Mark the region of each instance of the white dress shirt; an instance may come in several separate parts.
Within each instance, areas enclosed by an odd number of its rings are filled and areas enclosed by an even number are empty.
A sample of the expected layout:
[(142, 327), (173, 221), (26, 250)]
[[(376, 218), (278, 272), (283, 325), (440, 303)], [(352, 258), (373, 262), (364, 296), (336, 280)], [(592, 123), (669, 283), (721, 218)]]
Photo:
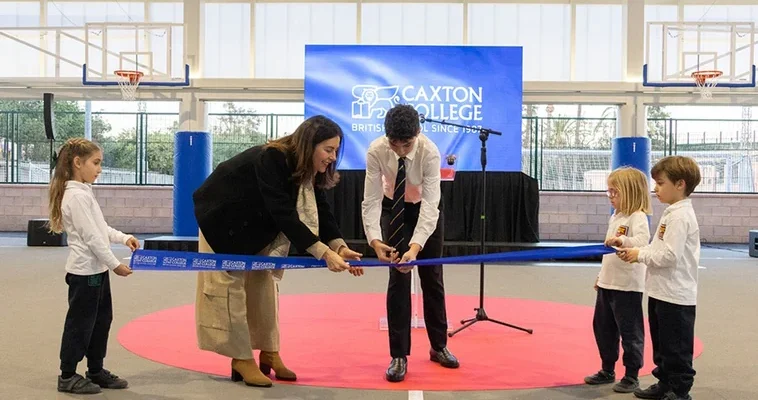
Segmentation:
[(63, 226), (67, 234), (68, 245), (70, 250), (65, 269), (71, 274), (84, 276), (98, 274), (117, 267), (122, 263), (112, 252), (110, 243), (126, 244), (131, 235), (127, 235), (107, 225), (99, 205), (92, 191), (91, 185), (71, 180), (66, 182), (66, 187), (61, 206)]
[(655, 299), (679, 305), (696, 305), (698, 278), (698, 266), (700, 254), (700, 238), (699, 227), (693, 207), (690, 199), (684, 199), (673, 204), (665, 209), (655, 233), (651, 244), (639, 250), (638, 261), (647, 265), (647, 276), (646, 287), (648, 296)]
[[(645, 265), (640, 263), (628, 263), (622, 260), (614, 253), (603, 255), (601, 270), (598, 277), (598, 286), (605, 289), (624, 291), (644, 292), (645, 286)], [(615, 237), (619, 237), (623, 241), (620, 247), (629, 248), (646, 246), (650, 240), (650, 232), (647, 215), (640, 210), (630, 215), (622, 214), (618, 212), (611, 216), (605, 240)]]
[[(423, 134), (419, 134), (411, 151), (407, 156), (404, 164), (406, 172), (405, 203), (421, 203), (418, 221), (409, 245), (415, 243), (423, 248), (426, 242), (435, 230), (439, 216), (438, 208), (441, 194), (440, 183), (441, 156), (437, 146)], [(364, 198), (362, 205), (362, 216), (364, 228), (369, 245), (374, 239), (382, 241), (382, 235), (380, 222), (383, 197), (393, 199), (395, 182), (397, 174), (399, 156), (390, 148), (389, 141), (385, 135), (371, 142), (367, 152)]]

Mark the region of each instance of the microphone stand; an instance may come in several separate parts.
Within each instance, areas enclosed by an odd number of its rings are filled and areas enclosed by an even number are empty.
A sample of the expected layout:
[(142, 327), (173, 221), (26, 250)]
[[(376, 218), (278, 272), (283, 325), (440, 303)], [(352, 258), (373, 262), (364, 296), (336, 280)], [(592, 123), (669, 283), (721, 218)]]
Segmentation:
[[(502, 135), (501, 132), (486, 128), (473, 127), (447, 122), (445, 120), (439, 121), (427, 118), (423, 114), (419, 116), (421, 123), (429, 122), (438, 123), (443, 125), (454, 126), (476, 132), (479, 132), (479, 138), (481, 142), (481, 209), (480, 226), (481, 230), (480, 245), (480, 254), (486, 254), (485, 243), (486, 197), (486, 173), (487, 155), (486, 143), (490, 134), (497, 135)], [(462, 326), (447, 334), (451, 337), (463, 330), (480, 321), (487, 321), (532, 334), (534, 330), (521, 327), (490, 318), (487, 314), (484, 307), (484, 262), (480, 262), (479, 307), (475, 309), (476, 313), (473, 318), (466, 319), (461, 321)]]

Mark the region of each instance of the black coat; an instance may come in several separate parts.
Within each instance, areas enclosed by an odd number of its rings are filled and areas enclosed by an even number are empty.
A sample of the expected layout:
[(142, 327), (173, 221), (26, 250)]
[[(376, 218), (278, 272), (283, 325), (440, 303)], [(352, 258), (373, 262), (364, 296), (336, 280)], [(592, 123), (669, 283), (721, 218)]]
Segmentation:
[(319, 240), (325, 243), (342, 236), (322, 189), (315, 189), (318, 211), (320, 238), (313, 234), (307, 226), (300, 221), (296, 207), (299, 185), (293, 182), (292, 177), (295, 161), (277, 149), (255, 146), (220, 164), (193, 194), (195, 218), (206, 240), (215, 253), (256, 255), (282, 231), (299, 251), (303, 252)]

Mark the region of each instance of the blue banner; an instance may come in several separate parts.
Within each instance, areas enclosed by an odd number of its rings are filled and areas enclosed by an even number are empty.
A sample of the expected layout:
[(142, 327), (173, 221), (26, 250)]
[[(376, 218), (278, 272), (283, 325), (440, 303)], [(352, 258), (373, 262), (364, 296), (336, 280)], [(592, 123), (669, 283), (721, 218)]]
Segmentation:
[[(325, 268), (326, 262), (309, 257), (277, 257), (237, 255), (151, 250), (140, 250), (134, 252), (131, 258), (130, 267), (134, 270), (178, 271), (242, 271), (284, 269)], [(582, 258), (602, 255), (615, 252), (613, 248), (602, 245), (588, 245), (563, 248), (530, 250), (476, 255), (417, 260), (404, 265), (415, 265), (419, 266), (445, 264), (478, 264), (482, 262), (497, 263), (549, 260), (558, 260)], [(356, 267), (379, 267), (396, 266), (399, 264), (391, 264), (378, 261), (349, 261), (350, 265)]]
[[(337, 45), (305, 45), (305, 117), (322, 114), (334, 120), (340, 125), (345, 133), (345, 141), (338, 168), (349, 170), (365, 170), (365, 159), (369, 143), (384, 134), (384, 118), (387, 111), (396, 104), (411, 104), (427, 118), (461, 125), (486, 128), (501, 132), (501, 136), (491, 135), (487, 143), (488, 152), (487, 169), (491, 171), (521, 171), (522, 128), (521, 124), (523, 83), (522, 78), (522, 47)], [(422, 127), (422, 132), (438, 145), (442, 156), (442, 167), (446, 167), (446, 156), (455, 155), (457, 171), (481, 171), (480, 156), (481, 143), (478, 132), (468, 129), (427, 122)]]

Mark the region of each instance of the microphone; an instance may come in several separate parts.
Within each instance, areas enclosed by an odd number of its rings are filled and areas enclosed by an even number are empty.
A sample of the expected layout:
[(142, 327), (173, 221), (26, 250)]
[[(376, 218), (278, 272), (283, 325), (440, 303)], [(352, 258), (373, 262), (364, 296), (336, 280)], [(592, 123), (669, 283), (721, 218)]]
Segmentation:
[(426, 122), (426, 118), (424, 114), (420, 114), (419, 116), (420, 120), (420, 123), (424, 123)]
[(456, 160), (457, 160), (457, 156), (453, 154), (451, 154), (446, 157), (447, 164), (451, 166), (454, 165)]

